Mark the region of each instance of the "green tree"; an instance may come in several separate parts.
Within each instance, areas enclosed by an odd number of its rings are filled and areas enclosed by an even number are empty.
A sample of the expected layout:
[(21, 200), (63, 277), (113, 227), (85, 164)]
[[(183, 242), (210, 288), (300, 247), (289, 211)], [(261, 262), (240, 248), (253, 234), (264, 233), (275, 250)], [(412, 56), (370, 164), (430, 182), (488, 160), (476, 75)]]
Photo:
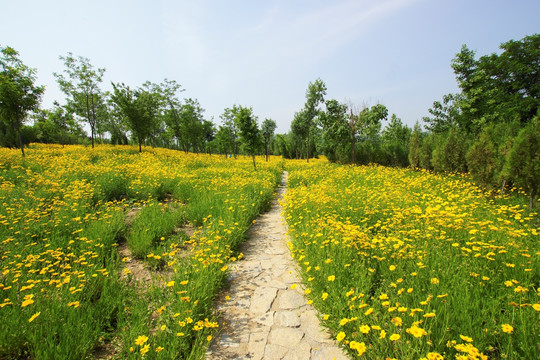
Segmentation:
[(139, 147), (139, 152), (142, 152), (142, 143), (152, 134), (152, 122), (158, 110), (158, 100), (154, 94), (142, 88), (133, 90), (123, 83), (116, 84), (112, 83), (114, 91), (111, 98), (121, 110), (125, 117), (133, 134), (137, 139)]
[(99, 119), (97, 115), (99, 106), (104, 99), (100, 92), (99, 85), (102, 81), (105, 68), (99, 68), (95, 69), (88, 58), (82, 57), (75, 58), (71, 52), (66, 57), (60, 56), (60, 59), (64, 61), (65, 68), (63, 74), (54, 73), (60, 88), (67, 95), (68, 106), (72, 109), (74, 113), (87, 121), (91, 129), (91, 136), (92, 148), (94, 148), (94, 144), (96, 133), (96, 129)]
[(237, 113), (235, 118), (235, 122), (239, 130), (240, 136), (244, 145), (244, 148), (247, 153), (252, 156), (254, 168), (256, 170), (255, 156), (260, 147), (261, 143), (261, 135), (258, 126), (256, 117), (254, 116), (252, 108), (248, 108), (240, 106)]
[(310, 139), (311, 129), (315, 118), (319, 113), (319, 104), (324, 103), (324, 98), (327, 89), (325, 84), (319, 77), (314, 83), (309, 82), (308, 88), (306, 92), (306, 101), (304, 109), (304, 115), (302, 118), (305, 123), (303, 126), (306, 130), (305, 132), (307, 137), (306, 156), (307, 162), (309, 162), (309, 157)]
[(266, 161), (270, 160), (269, 159), (269, 155), (268, 146), (272, 144), (271, 143), (274, 137), (274, 132), (277, 126), (274, 120), (267, 118), (262, 122), (261, 129), (262, 132), (264, 137), (265, 147)]
[(391, 115), (390, 121), (382, 132), (383, 149), (386, 157), (384, 165), (399, 166), (406, 167), (409, 163), (408, 159), (409, 143), (411, 135), (411, 130), (408, 126), (404, 125), (400, 118), (399, 118), (394, 114)]
[[(239, 141), (239, 130), (237, 124), (235, 120), (240, 108), (238, 105), (235, 105), (231, 108), (226, 108), (223, 113), (220, 117), (223, 125), (219, 126), (224, 128), (220, 134), (220, 140), (221, 144), (226, 145), (227, 151), (228, 153), (232, 153), (235, 157), (238, 153)], [(226, 139), (222, 136), (228, 136), (228, 139)]]
[(409, 163), (412, 169), (416, 169), (420, 167), (421, 146), (422, 142), (422, 132), (420, 126), (417, 121), (412, 132), (409, 144), (409, 156), (408, 154)]
[(329, 160), (333, 161), (338, 160), (337, 151), (351, 145), (351, 139), (349, 129), (349, 124), (347, 118), (347, 105), (341, 103), (334, 99), (330, 99), (325, 102), (326, 110), (320, 113), (319, 120), (318, 122), (322, 130), (322, 149)]
[(471, 175), (480, 185), (485, 191), (494, 184), (497, 164), (497, 155), (495, 147), (487, 131), (483, 131), (478, 139), (471, 147), (467, 153), (466, 158), (469, 171)]
[(15, 133), (17, 134), (19, 145), (23, 156), (25, 155), (21, 128), (28, 113), (38, 108), (45, 87), (35, 85), (36, 75), (36, 70), (25, 65), (23, 63), (19, 57), (19, 53), (13, 48), (7, 46), (0, 49), (0, 120)]
[(527, 126), (522, 129), (514, 140), (513, 145), (508, 155), (505, 167), (505, 171), (517, 186), (521, 187), (527, 191), (529, 195), (530, 205), (531, 210), (534, 205), (534, 200), (540, 189), (540, 116), (536, 116)]
[(447, 133), (451, 127), (455, 127), (460, 125), (460, 116), (461, 112), (459, 106), (459, 102), (461, 98), (461, 94), (448, 94), (443, 96), (443, 100), (442, 103), (438, 101), (434, 101), (432, 107), (427, 111), (432, 115), (429, 117), (423, 117), (422, 120), (426, 123), (425, 128), (427, 130), (436, 133)]

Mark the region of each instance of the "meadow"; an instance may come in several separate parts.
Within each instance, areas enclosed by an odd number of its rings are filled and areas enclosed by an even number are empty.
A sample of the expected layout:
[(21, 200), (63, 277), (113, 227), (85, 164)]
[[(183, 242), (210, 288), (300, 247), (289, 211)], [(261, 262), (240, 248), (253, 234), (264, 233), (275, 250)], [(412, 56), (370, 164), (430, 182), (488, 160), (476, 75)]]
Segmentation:
[(438, 175), (431, 172), (376, 166), (341, 166), (318, 160), (310, 162), (288, 162), (289, 186), (284, 206), (291, 239), (289, 246), (301, 272), (306, 295), (322, 315), (323, 322), (355, 359), (536, 359), (540, 352), (539, 213), (529, 211), (525, 195), (516, 190), (500, 195), (485, 194), (463, 174)]
[(82, 146), (32, 145), (23, 159), (17, 150), (0, 149), (0, 320), (0, 359), (103, 359), (108, 358), (139, 359), (201, 358), (218, 325), (214, 318), (213, 303), (227, 275), (228, 263), (243, 257), (237, 248), (255, 217), (268, 207), (283, 169), (283, 160), (274, 157), (270, 162), (259, 161), (258, 171), (254, 172), (251, 158), (228, 159), (222, 156), (198, 155), (163, 149), (147, 149), (141, 154), (132, 146), (97, 146), (94, 150)]

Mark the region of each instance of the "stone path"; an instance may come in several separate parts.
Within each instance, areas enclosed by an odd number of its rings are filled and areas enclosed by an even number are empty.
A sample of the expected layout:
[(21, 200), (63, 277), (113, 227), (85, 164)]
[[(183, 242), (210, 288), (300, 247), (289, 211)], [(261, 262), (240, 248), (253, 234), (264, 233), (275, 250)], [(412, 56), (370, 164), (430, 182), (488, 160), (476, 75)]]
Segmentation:
[[(287, 245), (286, 228), (282, 222), (280, 206), (278, 200), (283, 198), (286, 188), (287, 174), (285, 171), (278, 192), (278, 198), (274, 200), (270, 211), (260, 216), (248, 233), (248, 239), (241, 250), (244, 255), (244, 260), (237, 262), (232, 269), (228, 287), (221, 295), (221, 302), (217, 305), (220, 312), (220, 331), (211, 344), (206, 356), (207, 360), (229, 359), (300, 360), (312, 359), (323, 360), (347, 360), (346, 356), (320, 324), (316, 312), (303, 296), (302, 285), (293, 290), (291, 285), (300, 283), (293, 260), (290, 255)], [(224, 300), (227, 296), (231, 297), (229, 301)]]

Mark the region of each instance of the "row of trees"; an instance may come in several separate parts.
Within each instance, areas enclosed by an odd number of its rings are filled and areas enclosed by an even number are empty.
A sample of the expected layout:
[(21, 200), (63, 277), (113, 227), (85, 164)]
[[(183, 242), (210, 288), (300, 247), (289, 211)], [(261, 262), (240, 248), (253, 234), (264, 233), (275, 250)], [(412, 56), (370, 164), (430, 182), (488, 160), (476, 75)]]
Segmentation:
[[(370, 107), (366, 105), (359, 107), (351, 102), (343, 103), (333, 99), (324, 99), (326, 92), (326, 86), (320, 78), (314, 82), (309, 84), (306, 93), (306, 100), (304, 108), (295, 114), (291, 126), (290, 132), (285, 135), (277, 135), (275, 149), (276, 153), (288, 158), (307, 159), (311, 156), (322, 154), (326, 155), (330, 161), (361, 164), (374, 163), (393, 166), (408, 166), (408, 148), (409, 140), (412, 130), (408, 127), (393, 113), (388, 121), (388, 108), (380, 103)], [(387, 125), (383, 128), (383, 122), (387, 120)]]
[[(309, 161), (310, 156), (324, 154), (332, 161), (357, 164), (378, 163), (384, 165), (422, 168), (439, 172), (468, 172), (486, 190), (505, 187), (510, 182), (525, 189), (529, 195), (531, 208), (540, 189), (540, 35), (532, 35), (517, 41), (509, 41), (501, 45), (501, 53), (488, 55), (476, 59), (475, 53), (464, 46), (451, 62), (461, 93), (444, 95), (442, 101), (435, 101), (429, 110), (430, 116), (423, 118), (424, 130), (418, 122), (412, 129), (407, 126), (393, 113), (388, 120), (388, 109), (382, 104), (358, 107), (350, 102), (342, 103), (334, 99), (324, 99), (327, 88), (320, 78), (307, 86), (305, 107), (295, 114), (289, 134), (276, 136), (276, 153), (289, 158), (304, 158)], [(382, 128), (382, 122), (386, 120), (386, 127)]]
[[(53, 109), (40, 109), (39, 106), (45, 87), (35, 85), (37, 71), (23, 64), (17, 51), (10, 47), (3, 47), (1, 51), (0, 63), (2, 67), (0, 89), (0, 145), (13, 147), (19, 146), (24, 156), (23, 142), (39, 141), (49, 143), (78, 143), (87, 139), (83, 124), (90, 128), (89, 141), (93, 148), (96, 140), (118, 144), (137, 143), (141, 152), (143, 144), (181, 149), (186, 152), (218, 152), (236, 155), (240, 153), (252, 155), (271, 152), (276, 124), (272, 119), (265, 119), (260, 130), (253, 109), (236, 105), (225, 110), (221, 117), (222, 123), (217, 130), (213, 122), (204, 118), (204, 110), (197, 100), (189, 98), (181, 100), (179, 94), (184, 90), (178, 82), (165, 79), (161, 84), (147, 82), (135, 89), (123, 83), (112, 83), (112, 92), (102, 91), (100, 87), (105, 72), (105, 68), (95, 68), (86, 57), (74, 57), (72, 53), (60, 58), (66, 67), (62, 73), (54, 73), (60, 88), (66, 97), (64, 106), (55, 101)], [(30, 117), (35, 121), (32, 126), (24, 124)]]

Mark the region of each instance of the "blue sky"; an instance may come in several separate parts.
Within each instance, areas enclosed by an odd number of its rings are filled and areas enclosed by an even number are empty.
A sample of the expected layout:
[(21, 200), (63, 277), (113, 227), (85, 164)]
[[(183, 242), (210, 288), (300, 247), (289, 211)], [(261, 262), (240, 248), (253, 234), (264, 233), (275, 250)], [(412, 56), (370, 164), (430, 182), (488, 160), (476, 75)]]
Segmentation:
[(140, 86), (144, 81), (160, 82), (165, 78), (176, 80), (187, 90), (180, 96), (196, 98), (206, 110), (205, 116), (217, 123), (224, 108), (237, 104), (251, 106), (259, 119), (272, 118), (278, 123), (277, 133), (287, 132), (295, 112), (303, 107), (308, 83), (320, 77), (328, 85), (327, 97), (361, 106), (381, 103), (411, 126), (427, 114), (432, 102), (457, 89), (450, 62), (465, 43), (480, 56), (498, 51), (499, 43), (540, 32), (540, 1), (464, 0), (445, 1), (441, 0), (271, 1), (113, 1), (50, 1), (0, 0), (0, 46), (10, 45), (18, 50), (24, 63), (38, 69), (38, 84), (47, 85), (42, 107), (51, 107), (54, 100), (63, 102), (64, 96), (59, 90), (52, 73), (63, 71), (63, 64), (57, 57), (71, 53), (89, 58), (94, 66), (107, 68), (102, 89), (111, 90), (110, 82), (123, 82), (131, 86)]

